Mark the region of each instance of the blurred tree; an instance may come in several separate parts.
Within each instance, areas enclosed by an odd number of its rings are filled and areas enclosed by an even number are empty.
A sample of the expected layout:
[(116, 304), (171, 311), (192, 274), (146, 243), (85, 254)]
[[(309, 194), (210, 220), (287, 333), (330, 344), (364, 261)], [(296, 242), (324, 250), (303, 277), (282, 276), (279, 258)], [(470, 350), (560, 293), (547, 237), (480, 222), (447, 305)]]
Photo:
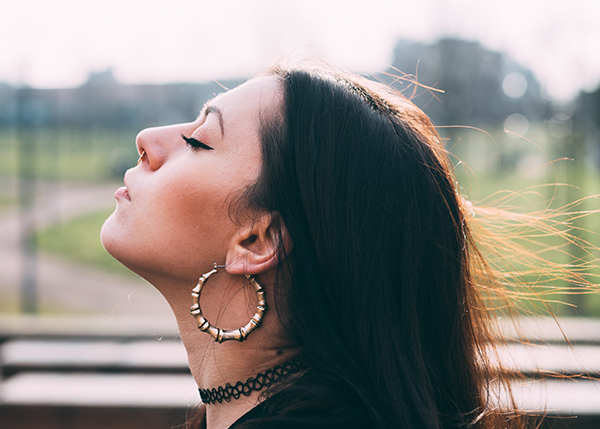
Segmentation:
[(594, 164), (597, 169), (600, 169), (600, 85), (594, 92), (581, 92), (577, 98), (575, 103), (575, 107), (573, 117), (577, 128), (585, 134), (585, 145), (588, 152), (588, 156), (594, 160)]
[[(523, 115), (530, 121), (543, 120), (548, 116), (550, 104), (542, 95), (540, 84), (530, 70), (508, 60), (503, 54), (486, 49), (480, 43), (447, 38), (430, 45), (407, 41), (399, 41), (395, 47), (392, 67), (386, 71), (392, 75), (407, 73), (415, 76), (419, 83), (441, 89), (444, 93), (430, 92), (423, 88), (417, 88), (416, 97), (412, 100), (420, 107), (439, 125), (474, 125), (481, 126), (502, 125), (508, 116), (515, 113)], [(401, 80), (393, 84), (396, 88), (405, 90), (404, 94), (409, 97), (413, 90), (406, 81)], [(384, 76), (385, 81), (392, 82), (391, 76)]]

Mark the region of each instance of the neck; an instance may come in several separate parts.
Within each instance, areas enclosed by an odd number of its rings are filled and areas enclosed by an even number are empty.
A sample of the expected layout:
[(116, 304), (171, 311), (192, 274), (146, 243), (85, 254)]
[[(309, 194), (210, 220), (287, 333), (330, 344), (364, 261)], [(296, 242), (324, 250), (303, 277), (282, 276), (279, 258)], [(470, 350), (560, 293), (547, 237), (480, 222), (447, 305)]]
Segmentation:
[[(251, 333), (244, 342), (230, 341), (218, 343), (208, 334), (199, 330), (194, 317), (190, 315), (191, 291), (196, 283), (174, 284), (156, 286), (167, 299), (175, 315), (181, 337), (187, 352), (190, 370), (199, 388), (210, 389), (229, 384), (234, 385), (291, 359), (297, 354), (297, 350), (286, 342), (280, 334), (280, 326), (274, 310), (267, 311), (260, 327)], [(223, 276), (211, 280), (211, 285), (202, 293), (201, 304), (205, 317), (214, 324), (224, 329), (235, 329), (246, 324), (254, 313), (256, 306), (254, 288), (241, 278), (232, 279)], [(248, 396), (241, 396), (238, 400), (207, 405), (206, 410), (207, 429), (227, 428), (243, 415), (259, 403), (261, 392), (253, 392)], [(267, 305), (272, 296), (267, 289), (266, 293)]]

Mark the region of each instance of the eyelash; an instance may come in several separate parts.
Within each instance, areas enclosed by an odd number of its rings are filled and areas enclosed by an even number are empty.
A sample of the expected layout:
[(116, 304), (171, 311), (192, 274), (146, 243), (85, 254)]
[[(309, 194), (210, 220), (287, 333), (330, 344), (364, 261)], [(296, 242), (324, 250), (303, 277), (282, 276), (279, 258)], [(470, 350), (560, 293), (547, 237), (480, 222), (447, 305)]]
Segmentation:
[(194, 138), (189, 138), (182, 134), (181, 135), (181, 136), (188, 146), (189, 146), (193, 149), (197, 149), (214, 150), (213, 148), (205, 144)]

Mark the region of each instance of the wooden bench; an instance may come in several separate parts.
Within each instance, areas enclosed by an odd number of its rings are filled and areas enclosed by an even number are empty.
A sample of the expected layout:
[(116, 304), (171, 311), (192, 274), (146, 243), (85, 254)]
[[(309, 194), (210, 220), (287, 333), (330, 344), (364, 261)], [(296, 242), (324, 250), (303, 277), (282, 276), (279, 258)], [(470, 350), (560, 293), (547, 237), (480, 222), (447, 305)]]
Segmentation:
[(187, 358), (173, 319), (111, 317), (42, 317), (0, 316), (0, 428), (38, 429), (95, 428), (162, 429), (183, 424), (186, 417), (200, 402), (196, 386), (187, 366)]
[[(0, 428), (49, 428), (142, 427), (146, 428), (165, 427), (179, 423), (199, 404), (197, 389), (188, 369), (186, 354), (171, 321), (101, 319), (88, 320), (69, 318), (0, 318), (0, 367), (2, 378), (0, 385)], [(522, 320), (523, 333), (534, 340), (531, 344), (512, 342), (499, 350), (500, 359), (506, 366), (527, 376), (537, 374), (538, 370), (565, 375), (570, 378), (541, 380), (532, 377), (513, 384), (515, 399), (522, 409), (561, 417), (560, 421), (548, 420), (559, 427), (582, 428), (600, 427), (600, 381), (593, 379), (600, 377), (600, 321), (564, 320), (562, 325), (574, 345), (569, 346), (553, 322), (545, 320)]]

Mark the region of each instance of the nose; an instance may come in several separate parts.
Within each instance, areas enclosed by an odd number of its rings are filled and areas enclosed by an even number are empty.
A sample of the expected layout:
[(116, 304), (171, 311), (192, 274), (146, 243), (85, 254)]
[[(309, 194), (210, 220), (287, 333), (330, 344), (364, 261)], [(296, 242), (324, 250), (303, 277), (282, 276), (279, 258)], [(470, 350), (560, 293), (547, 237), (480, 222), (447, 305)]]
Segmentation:
[(141, 156), (145, 153), (145, 159), (140, 160), (147, 163), (151, 170), (155, 170), (164, 164), (166, 152), (164, 147), (165, 137), (163, 129), (165, 127), (157, 127), (153, 128), (147, 128), (138, 133), (136, 140), (136, 144), (138, 152)]
[(178, 124), (169, 126), (149, 128), (145, 129), (138, 133), (136, 140), (137, 151), (141, 155), (145, 153), (143, 161), (147, 162), (151, 170), (158, 170), (165, 162), (172, 151), (184, 143), (180, 136), (186, 124)]

